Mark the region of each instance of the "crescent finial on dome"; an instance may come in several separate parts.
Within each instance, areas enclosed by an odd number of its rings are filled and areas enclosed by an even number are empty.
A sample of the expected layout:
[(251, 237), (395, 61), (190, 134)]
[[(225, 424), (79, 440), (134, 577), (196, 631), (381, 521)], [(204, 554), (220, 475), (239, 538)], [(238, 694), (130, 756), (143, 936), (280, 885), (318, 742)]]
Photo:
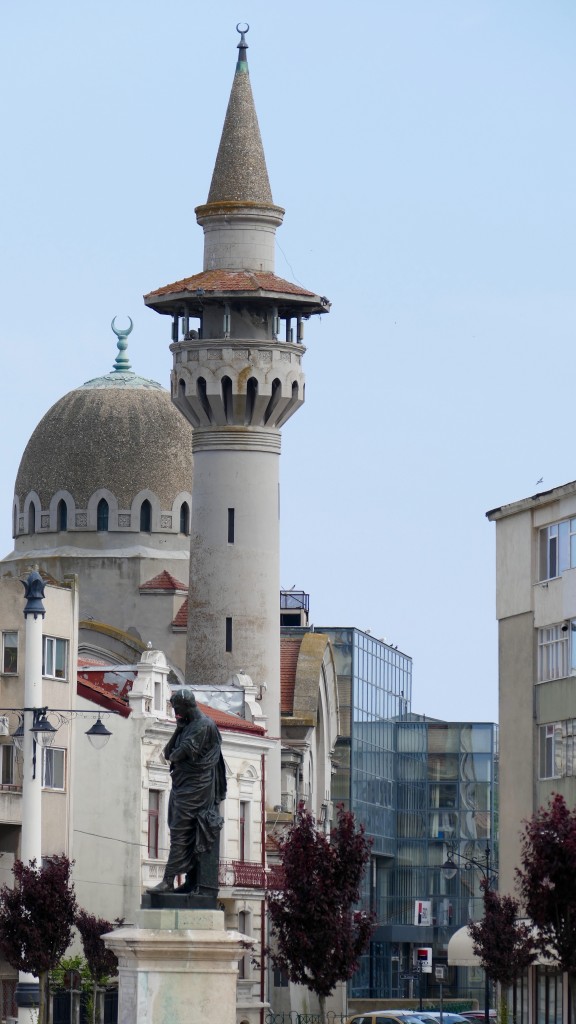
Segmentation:
[(128, 344), (127, 338), (133, 329), (133, 320), (128, 316), (129, 326), (125, 328), (119, 328), (115, 326), (117, 317), (115, 316), (111, 323), (111, 327), (117, 338), (117, 346), (119, 351), (114, 363), (113, 372), (125, 372), (131, 370), (131, 364), (125, 352)]

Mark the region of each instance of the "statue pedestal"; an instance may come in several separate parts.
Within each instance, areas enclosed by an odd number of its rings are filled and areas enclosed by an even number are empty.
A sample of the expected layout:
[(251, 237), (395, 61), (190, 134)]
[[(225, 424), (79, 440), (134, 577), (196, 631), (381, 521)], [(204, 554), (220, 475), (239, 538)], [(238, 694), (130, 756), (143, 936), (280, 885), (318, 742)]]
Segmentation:
[(236, 1024), (236, 989), (238, 961), (246, 951), (243, 941), (250, 940), (236, 932), (224, 930), (224, 914), (220, 911), (209, 910), (145, 909), (136, 914), (136, 926), (124, 926), (104, 936), (105, 945), (114, 951), (119, 960), (119, 1024), (174, 1024), (180, 1020), (191, 1024), (204, 1024), (208, 1020), (218, 1019), (218, 1024)]

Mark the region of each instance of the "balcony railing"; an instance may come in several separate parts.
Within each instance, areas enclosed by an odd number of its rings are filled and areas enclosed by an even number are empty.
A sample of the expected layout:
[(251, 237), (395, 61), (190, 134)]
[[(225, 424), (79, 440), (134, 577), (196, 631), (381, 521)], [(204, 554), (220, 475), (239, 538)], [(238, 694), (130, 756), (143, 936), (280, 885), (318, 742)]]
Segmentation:
[(265, 888), (266, 884), (266, 872), (263, 866), (258, 862), (232, 861), (220, 861), (219, 866), (219, 882), (220, 886), (230, 887)]

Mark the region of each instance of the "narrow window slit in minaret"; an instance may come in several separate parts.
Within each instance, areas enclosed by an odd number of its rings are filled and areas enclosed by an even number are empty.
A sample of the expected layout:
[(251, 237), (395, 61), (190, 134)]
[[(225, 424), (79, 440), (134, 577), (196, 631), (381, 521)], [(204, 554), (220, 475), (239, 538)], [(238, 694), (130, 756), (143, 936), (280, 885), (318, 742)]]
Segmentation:
[(221, 389), (225, 418), (227, 423), (230, 423), (233, 419), (232, 392), (232, 382), (229, 376), (223, 376), (221, 382)]
[(233, 544), (235, 540), (235, 508), (228, 508), (228, 543)]
[(245, 425), (251, 424), (254, 415), (256, 399), (258, 394), (258, 382), (256, 378), (252, 377), (247, 380), (246, 401)]
[(197, 394), (204, 412), (209, 422), (212, 422), (212, 415), (209, 401), (207, 396), (206, 381), (203, 377), (199, 377), (197, 381)]
[(264, 415), (264, 423), (268, 422), (281, 397), (281, 393), (282, 389), (280, 379), (275, 379), (272, 383), (271, 396)]
[(232, 617), (226, 617), (226, 631), (225, 646), (226, 652), (232, 652)]

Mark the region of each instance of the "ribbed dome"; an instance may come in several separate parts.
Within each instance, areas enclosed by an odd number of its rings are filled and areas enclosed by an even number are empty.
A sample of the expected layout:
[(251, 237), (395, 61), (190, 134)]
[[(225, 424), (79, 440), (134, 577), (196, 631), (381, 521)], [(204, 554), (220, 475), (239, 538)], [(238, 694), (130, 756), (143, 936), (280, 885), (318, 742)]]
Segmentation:
[(87, 508), (89, 497), (102, 487), (116, 495), (119, 508), (129, 508), (135, 496), (142, 490), (153, 491), (163, 509), (171, 508), (176, 495), (191, 488), (191, 428), (172, 403), (169, 393), (159, 386), (126, 373), (124, 382), (117, 378), (112, 386), (97, 386), (95, 382), (70, 392), (54, 404), (36, 427), (24, 452), (16, 479), (15, 494), (21, 509), (28, 494), (35, 490), (43, 509), (49, 507), (52, 498), (59, 490), (71, 493), (77, 508)]

